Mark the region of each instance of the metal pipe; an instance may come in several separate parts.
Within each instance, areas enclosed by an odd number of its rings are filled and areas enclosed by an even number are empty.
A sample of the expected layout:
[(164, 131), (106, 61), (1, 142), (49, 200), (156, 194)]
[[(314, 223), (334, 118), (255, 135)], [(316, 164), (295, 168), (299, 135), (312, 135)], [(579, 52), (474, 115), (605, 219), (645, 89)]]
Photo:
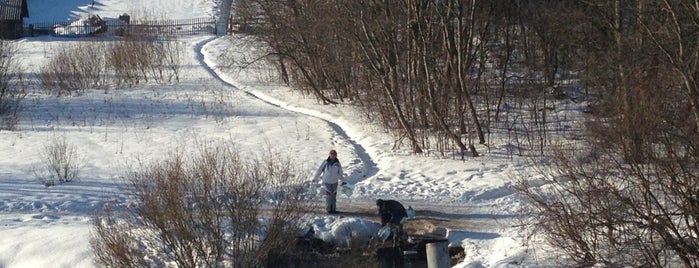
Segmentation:
[(447, 268), (451, 267), (450, 261), (450, 257), (448, 251), (448, 240), (444, 240), (442, 241), (438, 241), (426, 244), (426, 248), (427, 268)]

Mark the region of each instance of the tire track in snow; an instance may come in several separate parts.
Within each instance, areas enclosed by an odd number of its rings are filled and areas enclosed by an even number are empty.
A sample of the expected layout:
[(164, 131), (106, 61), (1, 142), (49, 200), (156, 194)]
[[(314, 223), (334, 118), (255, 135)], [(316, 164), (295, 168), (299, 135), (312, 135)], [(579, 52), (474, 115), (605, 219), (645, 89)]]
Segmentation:
[(220, 37), (212, 37), (195, 44), (196, 58), (200, 65), (204, 68), (216, 79), (220, 81), (224, 84), (247, 94), (252, 97), (260, 100), (270, 105), (294, 112), (313, 117), (321, 120), (327, 123), (339, 136), (352, 145), (358, 157), (363, 164), (364, 170), (362, 174), (348, 174), (348, 182), (355, 183), (378, 174), (378, 168), (376, 164), (363, 146), (350, 136), (341, 123), (333, 120), (332, 116), (318, 111), (296, 106), (294, 104), (285, 102), (267, 95), (261, 92), (243, 89), (233, 81), (230, 81), (219, 74), (212, 65), (207, 61), (206, 57), (202, 52), (205, 46)]

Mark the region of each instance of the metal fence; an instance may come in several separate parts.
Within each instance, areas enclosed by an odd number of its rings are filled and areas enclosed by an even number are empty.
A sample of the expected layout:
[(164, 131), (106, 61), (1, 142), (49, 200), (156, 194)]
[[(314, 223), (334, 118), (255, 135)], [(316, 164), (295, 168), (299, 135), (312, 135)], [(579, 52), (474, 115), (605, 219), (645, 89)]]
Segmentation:
[(74, 37), (78, 37), (91, 36), (100, 34), (126, 36), (129, 35), (146, 35), (150, 36), (165, 35), (184, 35), (206, 33), (216, 34), (216, 19), (212, 18), (192, 18), (194, 19), (133, 21), (116, 19), (110, 20), (105, 20), (100, 23), (66, 22), (46, 22), (27, 24), (23, 25), (23, 36), (35, 36), (48, 35)]

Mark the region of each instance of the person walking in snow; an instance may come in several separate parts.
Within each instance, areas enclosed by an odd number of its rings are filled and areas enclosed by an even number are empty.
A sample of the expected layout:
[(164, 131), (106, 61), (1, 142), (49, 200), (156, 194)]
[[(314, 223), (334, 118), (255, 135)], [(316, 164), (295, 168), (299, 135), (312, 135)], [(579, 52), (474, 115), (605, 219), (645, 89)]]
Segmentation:
[(337, 152), (334, 150), (330, 150), (328, 158), (323, 161), (314, 176), (313, 181), (318, 181), (320, 177), (325, 189), (326, 203), (326, 213), (333, 214), (337, 213), (336, 206), (336, 201), (338, 185), (341, 180), (344, 180), (342, 167), (337, 157)]

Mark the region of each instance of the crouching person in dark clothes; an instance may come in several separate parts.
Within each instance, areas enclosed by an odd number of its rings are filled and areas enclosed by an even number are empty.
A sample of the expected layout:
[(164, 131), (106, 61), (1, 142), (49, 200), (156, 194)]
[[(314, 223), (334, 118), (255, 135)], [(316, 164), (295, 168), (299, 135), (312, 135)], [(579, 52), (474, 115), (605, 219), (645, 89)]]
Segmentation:
[(401, 222), (403, 218), (407, 218), (407, 213), (405, 207), (400, 203), (394, 200), (389, 200), (377, 199), (376, 203), (381, 220), (381, 225), (382, 227), (377, 235), (381, 241), (385, 241), (392, 237), (394, 244), (399, 243), (399, 241), (403, 236), (402, 226)]
[(402, 204), (397, 201), (393, 200), (386, 200), (378, 199), (376, 202), (379, 212), (381, 219), (381, 226), (385, 226), (388, 224), (397, 226), (401, 224), (402, 219), (407, 217), (407, 213), (405, 208)]

